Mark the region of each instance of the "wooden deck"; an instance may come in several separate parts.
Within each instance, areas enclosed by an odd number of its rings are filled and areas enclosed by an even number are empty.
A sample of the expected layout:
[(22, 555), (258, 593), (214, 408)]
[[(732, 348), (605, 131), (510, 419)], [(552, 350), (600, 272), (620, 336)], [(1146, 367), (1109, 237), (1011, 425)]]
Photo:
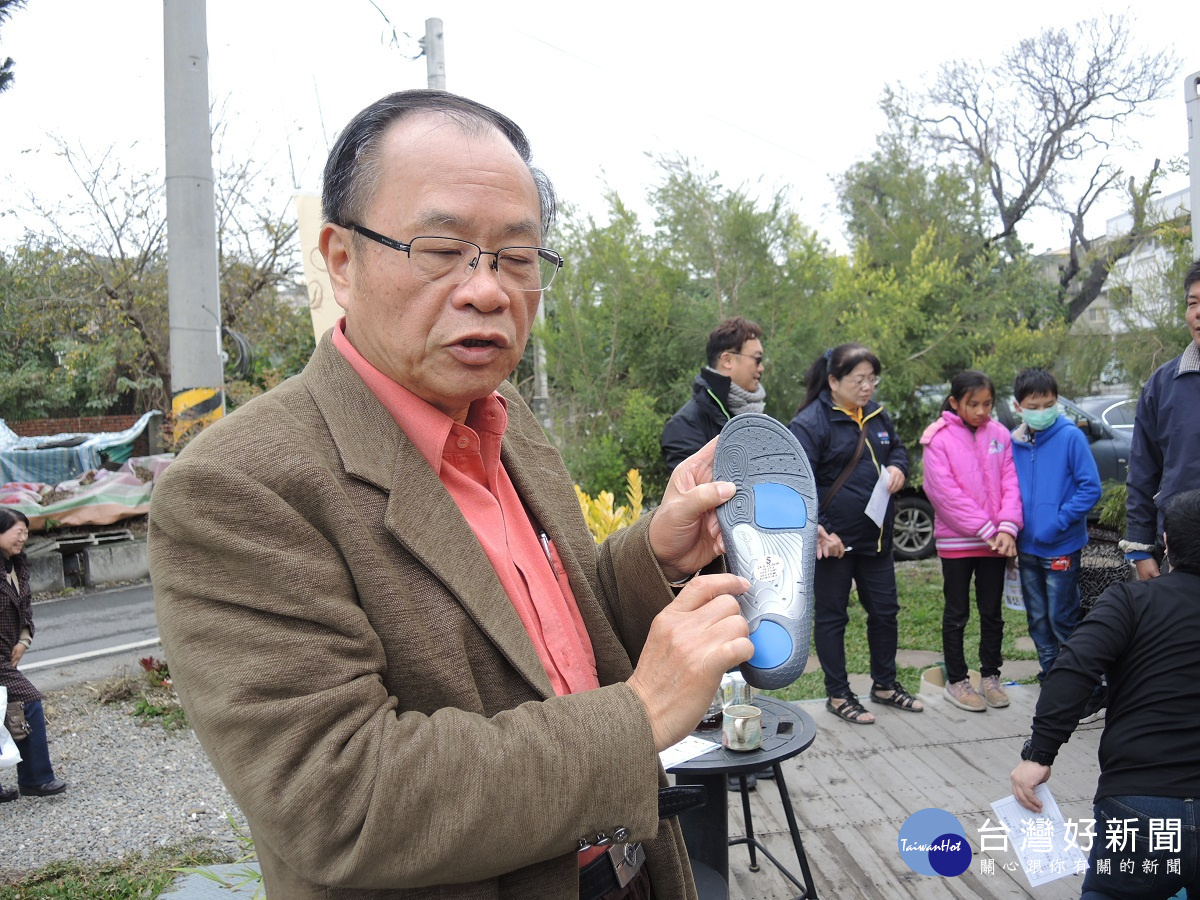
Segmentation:
[[(878, 717), (874, 726), (854, 726), (836, 719), (824, 709), (823, 700), (797, 703), (818, 722), (818, 737), (807, 751), (782, 765), (819, 897), (829, 900), (912, 898), (1037, 898), (1043, 900), (1078, 898), (1083, 877), (1073, 875), (1031, 890), (1023, 872), (1003, 869), (1018, 858), (1010, 849), (980, 853), (978, 830), (992, 814), (991, 803), (1011, 794), (1009, 777), (1028, 734), (1039, 687), (1023, 685), (1008, 687), (1012, 706), (982, 714), (959, 711), (939, 695), (922, 694), (926, 712), (913, 714), (866, 704)], [(936, 806), (957, 815), (975, 852), (971, 868), (956, 878), (923, 876), (910, 870), (898, 855), (899, 828), (913, 811)], [(1098, 774), (1096, 752), (1104, 720), (1080, 727), (1059, 755), (1050, 785), (1065, 818), (1092, 818), (1092, 799)], [(730, 847), (730, 900), (786, 900), (795, 896), (795, 888), (760, 855), (760, 872), (750, 872), (746, 846)], [(778, 791), (771, 781), (760, 781), (751, 801), (754, 832), (773, 854), (799, 875)], [(730, 796), (730, 837), (745, 836), (740, 803)], [(981, 860), (995, 859), (994, 874), (982, 874)]]

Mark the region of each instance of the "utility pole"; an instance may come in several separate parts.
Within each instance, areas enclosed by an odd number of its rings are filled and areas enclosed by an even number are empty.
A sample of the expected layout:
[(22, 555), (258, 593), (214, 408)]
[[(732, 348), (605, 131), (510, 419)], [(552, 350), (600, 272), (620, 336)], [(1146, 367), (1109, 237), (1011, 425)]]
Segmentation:
[(220, 301), (207, 67), (206, 0), (164, 0), (165, 157), (168, 248), (168, 293), (172, 408), (176, 441), (189, 431), (200, 429), (224, 415), (224, 404)]
[(1189, 132), (1190, 205), (1192, 233), (1193, 259), (1200, 258), (1200, 71), (1186, 76), (1184, 90)]
[(429, 89), (446, 90), (445, 58), (443, 24), (442, 20), (438, 18), (428, 18), (425, 23), (426, 29), (425, 36), (420, 42), (427, 59), (427, 85)]
[[(531, 408), (536, 418), (548, 434), (553, 424), (553, 420), (550, 414), (548, 391), (548, 382), (546, 370), (546, 357), (543, 343), (535, 333), (532, 337), (534, 352), (534, 395), (532, 399)], [(543, 291), (543, 297), (537, 308), (536, 321), (536, 327), (543, 327), (545, 320), (545, 299)]]

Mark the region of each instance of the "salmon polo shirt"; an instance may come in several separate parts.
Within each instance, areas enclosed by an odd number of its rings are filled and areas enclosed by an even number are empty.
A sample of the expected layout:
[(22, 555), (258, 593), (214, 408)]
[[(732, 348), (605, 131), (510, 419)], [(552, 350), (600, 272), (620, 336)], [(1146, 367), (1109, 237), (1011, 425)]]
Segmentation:
[(524, 627), (558, 696), (599, 688), (593, 649), (557, 552), (544, 533), (535, 530), (501, 460), (501, 441), (507, 426), (506, 402), (497, 392), (471, 404), (465, 426), (458, 423), (376, 369), (347, 341), (343, 317), (331, 332), (334, 346), (356, 371), (439, 477), (478, 539)]

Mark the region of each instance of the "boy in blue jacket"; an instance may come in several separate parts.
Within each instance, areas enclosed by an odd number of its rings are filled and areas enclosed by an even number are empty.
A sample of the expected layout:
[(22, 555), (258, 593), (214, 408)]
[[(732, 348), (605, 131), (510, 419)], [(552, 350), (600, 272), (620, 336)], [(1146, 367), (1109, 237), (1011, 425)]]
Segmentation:
[(1018, 535), (1017, 546), (1023, 598), (1031, 637), (1037, 649), (1040, 666), (1039, 681), (1045, 679), (1061, 648), (1078, 624), (1081, 599), (1079, 581), (1081, 550), (1088, 543), (1087, 516), (1101, 496), (1100, 477), (1085, 434), (1069, 419), (1059, 414), (1057, 381), (1046, 369), (1033, 368), (1022, 371), (1015, 379), (1014, 395), (1023, 424), (1014, 430), (1012, 448), (1024, 513), (1024, 525)]

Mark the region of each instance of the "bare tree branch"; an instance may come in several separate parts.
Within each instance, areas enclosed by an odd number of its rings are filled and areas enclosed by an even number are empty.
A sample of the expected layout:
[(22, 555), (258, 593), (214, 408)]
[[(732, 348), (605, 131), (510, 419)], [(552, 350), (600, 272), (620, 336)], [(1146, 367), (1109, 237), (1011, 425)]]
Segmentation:
[(989, 243), (1014, 238), (1017, 226), (1035, 206), (1046, 205), (1067, 184), (1069, 164), (1110, 148), (1119, 130), (1144, 104), (1163, 96), (1179, 66), (1165, 50), (1154, 53), (1135, 50), (1130, 43), (1128, 25), (1123, 15), (1083, 22), (1070, 29), (1046, 29), (1036, 37), (1023, 40), (992, 68), (957, 60), (942, 66), (932, 86), (920, 96), (899, 90), (889, 93), (884, 102), (910, 122), (942, 153), (977, 170), (986, 181), (998, 221)]

